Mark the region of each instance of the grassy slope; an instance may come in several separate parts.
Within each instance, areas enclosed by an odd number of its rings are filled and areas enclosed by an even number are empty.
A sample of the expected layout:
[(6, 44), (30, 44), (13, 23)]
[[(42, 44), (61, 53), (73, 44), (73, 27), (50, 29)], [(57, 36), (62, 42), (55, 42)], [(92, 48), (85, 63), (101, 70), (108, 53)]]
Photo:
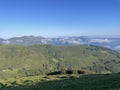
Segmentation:
[[(43, 77), (39, 76), (35, 77), (30, 77), (18, 79), (12, 80), (11, 79), (7, 80), (7, 82), (2, 85), (1, 83), (1, 88), (0, 90), (119, 90), (120, 86), (120, 75), (118, 74), (112, 74), (114, 75), (110, 74), (106, 75), (105, 74), (103, 75), (89, 75), (73, 76), (49, 76)], [(5, 81), (0, 82), (2, 83)]]
[(115, 72), (119, 72), (120, 70), (120, 54), (114, 51), (104, 48), (93, 46), (59, 46), (41, 45), (24, 46), (16, 45), (0, 45), (0, 76), (1, 78), (6, 77), (13, 77), (16, 75), (20, 74), (20, 72), (33, 72), (40, 71), (42, 74), (46, 72), (46, 73), (52, 71), (56, 71), (62, 68), (69, 68), (80, 69), (84, 69), (91, 70), (98, 73)]

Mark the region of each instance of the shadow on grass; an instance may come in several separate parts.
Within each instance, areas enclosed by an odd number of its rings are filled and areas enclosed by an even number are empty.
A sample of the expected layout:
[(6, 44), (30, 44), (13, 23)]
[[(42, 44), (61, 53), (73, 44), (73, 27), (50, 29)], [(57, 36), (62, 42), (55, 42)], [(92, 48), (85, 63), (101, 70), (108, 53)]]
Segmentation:
[(23, 86), (17, 85), (19, 86), (15, 85), (14, 85), (10, 87), (5, 87), (5, 86), (2, 88), (0, 90), (120, 90), (120, 74), (115, 74), (111, 75), (107, 74), (109, 75), (85, 75), (81, 76), (78, 78), (71, 77), (62, 79), (62, 80), (47, 81), (43, 81), (35, 84), (34, 83), (31, 85), (21, 85)]

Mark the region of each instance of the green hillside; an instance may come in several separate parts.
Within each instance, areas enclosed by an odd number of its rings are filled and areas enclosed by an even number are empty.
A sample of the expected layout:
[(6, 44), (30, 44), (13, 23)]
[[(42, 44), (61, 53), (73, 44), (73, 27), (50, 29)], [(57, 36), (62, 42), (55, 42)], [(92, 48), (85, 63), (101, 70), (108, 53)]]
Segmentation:
[(31, 76), (43, 74), (47, 74), (53, 72), (63, 70), (69, 70), (67, 69), (76, 70), (82, 70), (89, 71), (95, 73), (115, 73), (120, 72), (120, 55), (118, 52), (108, 49), (100, 47), (94, 46), (76, 46), (60, 46), (42, 45), (23, 46), (17, 45), (0, 45), (0, 78), (18, 77), (25, 76)]

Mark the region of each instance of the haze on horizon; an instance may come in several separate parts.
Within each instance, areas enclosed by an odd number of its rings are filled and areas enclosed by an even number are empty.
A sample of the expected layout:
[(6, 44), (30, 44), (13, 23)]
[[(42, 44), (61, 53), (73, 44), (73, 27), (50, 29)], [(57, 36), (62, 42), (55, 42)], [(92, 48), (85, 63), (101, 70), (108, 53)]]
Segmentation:
[(0, 0), (0, 37), (7, 38), (11, 37), (18, 36), (30, 35), (47, 37), (64, 36), (70, 36), (89, 35), (119, 35), (120, 31), (120, 1), (118, 0)]

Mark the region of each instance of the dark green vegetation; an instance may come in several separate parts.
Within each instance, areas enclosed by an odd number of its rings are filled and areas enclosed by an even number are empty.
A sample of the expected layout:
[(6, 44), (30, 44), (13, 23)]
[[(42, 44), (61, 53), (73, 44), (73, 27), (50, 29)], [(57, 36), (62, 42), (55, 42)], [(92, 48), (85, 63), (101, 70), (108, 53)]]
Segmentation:
[(0, 85), (0, 90), (119, 90), (120, 88), (120, 74), (107, 74), (101, 75), (97, 74), (99, 75), (87, 75), (73, 76), (75, 75), (69, 76), (65, 75), (61, 76), (48, 76), (40, 77), (42, 76), (30, 77), (26, 77), (13, 80), (15, 79), (7, 79), (6, 82), (2, 81), (2, 83)]
[(71, 46), (59, 46), (41, 45), (24, 46), (16, 45), (0, 45), (0, 78), (5, 78), (16, 77), (14, 78), (26, 76), (43, 75), (48, 74), (52, 72), (65, 71), (70, 70), (74, 72), (75, 71), (83, 71), (86, 73), (116, 73), (120, 72), (120, 55), (118, 52), (108, 49), (100, 47), (94, 46)]

